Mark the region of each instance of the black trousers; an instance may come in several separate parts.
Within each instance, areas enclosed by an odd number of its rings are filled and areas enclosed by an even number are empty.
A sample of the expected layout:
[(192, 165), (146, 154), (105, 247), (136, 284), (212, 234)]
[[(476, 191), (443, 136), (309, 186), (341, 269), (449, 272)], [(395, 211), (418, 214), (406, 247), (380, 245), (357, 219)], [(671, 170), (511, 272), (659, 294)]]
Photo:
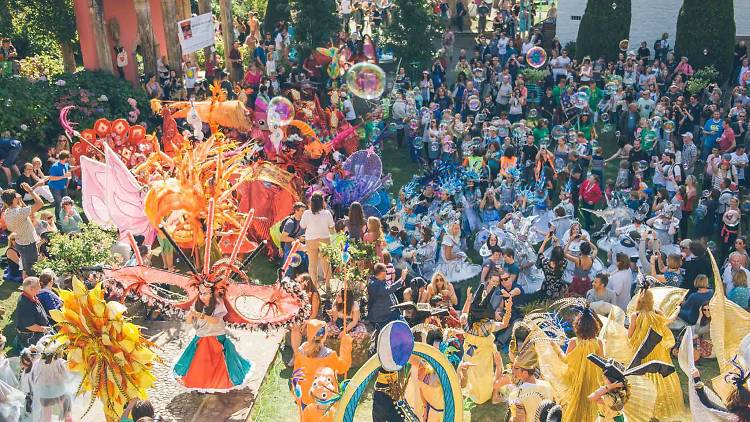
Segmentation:
[[(401, 422), (405, 421), (404, 417), (401, 415), (392, 399), (386, 393), (379, 391), (373, 391), (372, 422)], [(376, 383), (376, 387), (383, 385)]]

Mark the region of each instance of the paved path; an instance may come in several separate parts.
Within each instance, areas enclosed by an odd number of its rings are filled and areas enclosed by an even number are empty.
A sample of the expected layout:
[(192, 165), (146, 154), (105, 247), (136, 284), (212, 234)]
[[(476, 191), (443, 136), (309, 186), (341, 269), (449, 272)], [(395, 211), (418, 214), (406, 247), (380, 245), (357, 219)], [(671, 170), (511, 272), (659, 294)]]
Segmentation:
[[(250, 409), (266, 374), (276, 355), (284, 335), (284, 331), (278, 331), (267, 334), (262, 332), (251, 332), (243, 330), (231, 330), (231, 337), (238, 351), (253, 362), (252, 382), (249, 388), (224, 394), (201, 394), (193, 392), (185, 392), (172, 377), (171, 366), (192, 337), (192, 328), (179, 321), (166, 321), (162, 322), (144, 322), (146, 335), (160, 347), (158, 353), (165, 360), (165, 365), (157, 365), (153, 373), (157, 378), (156, 384), (148, 391), (149, 397), (159, 415), (167, 421), (184, 422), (208, 421), (212, 422), (231, 421), (243, 422), (249, 419)], [(104, 422), (101, 404), (97, 402), (84, 418), (82, 414), (88, 405), (88, 399), (79, 396), (74, 405), (74, 420), (84, 422)]]

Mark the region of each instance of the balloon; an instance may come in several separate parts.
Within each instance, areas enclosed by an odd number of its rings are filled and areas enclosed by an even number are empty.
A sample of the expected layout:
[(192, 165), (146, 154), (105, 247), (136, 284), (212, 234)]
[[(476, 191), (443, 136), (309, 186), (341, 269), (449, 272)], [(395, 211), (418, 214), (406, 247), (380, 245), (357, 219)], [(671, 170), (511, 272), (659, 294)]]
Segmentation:
[(566, 130), (564, 126), (560, 125), (557, 125), (552, 128), (551, 133), (551, 137), (556, 140), (563, 139), (566, 135)]
[(362, 62), (356, 64), (350, 68), (345, 77), (348, 89), (353, 94), (361, 98), (369, 100), (378, 98), (383, 94), (386, 83), (386, 77), (385, 73), (379, 66), (366, 62)]
[(377, 344), (377, 355), (380, 361), (382, 368), (388, 371), (396, 371), (401, 369), (408, 361), (411, 356), (414, 349), (414, 337), (408, 324), (403, 321), (392, 321), (385, 326), (378, 335)]
[(546, 63), (547, 59), (547, 53), (542, 47), (537, 46), (530, 48), (526, 55), (526, 60), (529, 65), (534, 68), (540, 68)]
[(422, 150), (423, 146), (423, 138), (418, 136), (414, 138), (412, 142), (413, 148), (416, 150)]
[(605, 85), (605, 89), (606, 89), (608, 93), (612, 94), (616, 93), (620, 86), (619, 82), (614, 81), (610, 81)]
[(275, 126), (286, 126), (294, 119), (294, 105), (285, 97), (278, 96), (273, 98), (272, 98), (268, 104), (267, 115), (267, 120), (270, 125)]

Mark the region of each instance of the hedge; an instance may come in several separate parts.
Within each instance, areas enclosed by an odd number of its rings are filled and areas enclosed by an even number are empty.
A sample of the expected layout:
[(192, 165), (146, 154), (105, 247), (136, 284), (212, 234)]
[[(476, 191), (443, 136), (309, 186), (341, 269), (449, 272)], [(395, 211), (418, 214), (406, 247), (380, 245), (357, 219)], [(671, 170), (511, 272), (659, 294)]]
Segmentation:
[(149, 101), (143, 88), (132, 86), (129, 82), (104, 72), (83, 71), (72, 74), (65, 74), (54, 77), (49, 81), (35, 81), (19, 77), (0, 77), (0, 130), (10, 130), (14, 138), (24, 141), (25, 149), (50, 145), (58, 134), (62, 132), (59, 122), (59, 110), (69, 104), (78, 107), (69, 114), (70, 121), (79, 123), (79, 130), (91, 127), (97, 118), (127, 118), (131, 108), (127, 101), (128, 97), (135, 99), (141, 112), (140, 117), (142, 121), (149, 116)]
[(675, 48), (677, 57), (686, 56), (694, 69), (701, 68), (712, 65), (719, 71), (721, 80), (726, 80), (732, 72), (733, 54), (733, 49), (735, 42), (735, 24), (733, 0), (713, 0), (708, 3), (703, 0), (684, 0), (683, 4), (678, 16)]
[(588, 0), (587, 6), (581, 20), (577, 37), (576, 56), (579, 60), (586, 56), (590, 56), (593, 62), (603, 55), (609, 60), (615, 60), (620, 51), (618, 45), (620, 41), (629, 37), (631, 18), (631, 0)]

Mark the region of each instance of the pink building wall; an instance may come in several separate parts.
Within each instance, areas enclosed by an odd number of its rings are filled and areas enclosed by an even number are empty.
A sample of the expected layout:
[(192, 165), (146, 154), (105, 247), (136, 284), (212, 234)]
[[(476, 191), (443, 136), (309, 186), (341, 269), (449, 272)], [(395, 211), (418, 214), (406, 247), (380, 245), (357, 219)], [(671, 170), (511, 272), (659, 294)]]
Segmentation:
[[(128, 80), (135, 82), (138, 78), (134, 53), (138, 40), (137, 20), (133, 0), (103, 0), (105, 22), (116, 16), (120, 29), (120, 42), (129, 55), (128, 65), (125, 69), (125, 75)], [(95, 0), (74, 0), (74, 9), (84, 65), (85, 69), (96, 70), (101, 69), (96, 52), (96, 41), (89, 9), (90, 2)], [(160, 0), (150, 0), (151, 12), (151, 22), (154, 32), (155, 39), (158, 45), (158, 53), (160, 57), (167, 55), (161, 5)], [(108, 32), (107, 40), (112, 58), (113, 66), (116, 62), (114, 43)]]

